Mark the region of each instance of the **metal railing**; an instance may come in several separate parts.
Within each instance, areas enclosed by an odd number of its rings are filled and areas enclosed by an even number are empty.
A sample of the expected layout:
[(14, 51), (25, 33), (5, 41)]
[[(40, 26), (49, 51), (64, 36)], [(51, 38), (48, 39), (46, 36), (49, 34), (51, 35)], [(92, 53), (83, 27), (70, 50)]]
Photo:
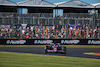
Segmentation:
[[(0, 23), (3, 24), (20, 24), (24, 23), (29, 24), (38, 24), (38, 26), (41, 22), (42, 23), (46, 25), (55, 24), (55, 25), (60, 24), (60, 25), (71, 24), (86, 24), (87, 22), (93, 25), (96, 25), (94, 24), (95, 18), (94, 20), (94, 15), (90, 13), (64, 13), (63, 16), (61, 16), (53, 17), (53, 13), (31, 13), (25, 14), (11, 13), (2, 13), (4, 12), (0, 13)], [(97, 18), (96, 16), (96, 19), (99, 19), (100, 14), (96, 14)]]
[(28, 18), (33, 17), (48, 17), (46, 18), (50, 17), (53, 17), (53, 13), (30, 13), (26, 14), (14, 13), (10, 12), (4, 13), (6, 12), (0, 12), (0, 17), (16, 17), (14, 18), (20, 17), (24, 17)]
[[(55, 16), (55, 14), (51, 13), (31, 13), (23, 14), (11, 12), (0, 12), (0, 16), (4, 16), (2, 17), (7, 16), (8, 16), (12, 15), (16, 17), (20, 16), (21, 17), (51, 17)], [(80, 17), (88, 17), (88, 18), (94, 15), (95, 14), (99, 16), (100, 16), (100, 13), (63, 13), (64, 18), (65, 17), (77, 17), (75, 18)], [(60, 15), (58, 14), (59, 15), (56, 15), (56, 17)], [(61, 15), (62, 15), (61, 13), (60, 16)]]
[(82, 18), (91, 18), (92, 14), (88, 13), (64, 13), (63, 15), (64, 17), (68, 17), (79, 18), (79, 17)]
[(29, 17), (31, 18), (26, 17), (28, 18), (24, 17), (16, 17), (18, 18), (10, 17), (12, 18), (6, 17), (1, 17), (0, 20), (0, 24), (32, 24), (41, 25), (39, 24), (48, 25), (70, 25), (68, 24), (82, 25), (88, 23), (91, 25), (94, 25), (93, 20), (92, 18), (61, 18), (63, 19), (59, 18), (46, 18), (38, 17), (40, 18), (34, 17)]

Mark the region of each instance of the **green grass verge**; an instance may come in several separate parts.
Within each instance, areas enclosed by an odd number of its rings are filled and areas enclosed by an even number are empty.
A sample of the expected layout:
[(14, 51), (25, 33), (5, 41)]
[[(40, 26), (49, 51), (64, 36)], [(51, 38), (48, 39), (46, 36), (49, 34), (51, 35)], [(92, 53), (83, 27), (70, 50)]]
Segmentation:
[(0, 52), (0, 67), (100, 67), (100, 60), (98, 59), (94, 59), (80, 58), (65, 57), (61, 56), (56, 56), (42, 55), (32, 54), (18, 53), (4, 52)]
[[(46, 45), (0, 45), (0, 47), (44, 47)], [(100, 48), (100, 45), (64, 45), (62, 46), (71, 47), (89, 47)]]

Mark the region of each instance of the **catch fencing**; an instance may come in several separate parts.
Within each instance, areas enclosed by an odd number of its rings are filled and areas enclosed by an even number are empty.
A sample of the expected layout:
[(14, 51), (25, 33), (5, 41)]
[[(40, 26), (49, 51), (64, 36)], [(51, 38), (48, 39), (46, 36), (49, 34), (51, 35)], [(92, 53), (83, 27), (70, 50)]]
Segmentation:
[[(94, 14), (88, 13), (64, 13), (63, 16), (54, 16), (54, 14), (52, 13), (31, 13), (25, 14), (11, 13), (0, 13), (0, 24), (35, 24), (40, 25), (42, 23), (44, 25), (59, 25), (57, 24), (62, 25), (66, 25), (73, 24), (77, 25), (78, 24), (83, 24), (81, 25), (88, 23), (91, 25), (95, 26), (98, 24), (96, 23), (95, 22), (96, 19), (93, 18), (95, 17)], [(95, 15), (98, 16), (95, 18), (99, 19), (100, 14)]]

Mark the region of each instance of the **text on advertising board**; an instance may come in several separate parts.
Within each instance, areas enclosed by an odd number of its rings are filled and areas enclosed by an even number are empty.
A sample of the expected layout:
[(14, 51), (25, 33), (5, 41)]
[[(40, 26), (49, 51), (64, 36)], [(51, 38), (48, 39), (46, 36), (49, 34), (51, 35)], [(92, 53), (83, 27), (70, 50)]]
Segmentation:
[(26, 40), (8, 40), (7, 39), (6, 44), (25, 44), (26, 42)]
[(100, 44), (100, 41), (94, 40), (96, 41), (92, 40), (88, 40), (88, 44)]
[(34, 44), (49, 44), (53, 42), (53, 40), (36, 40), (35, 39)]
[(78, 44), (80, 41), (81, 40), (61, 40), (61, 44)]

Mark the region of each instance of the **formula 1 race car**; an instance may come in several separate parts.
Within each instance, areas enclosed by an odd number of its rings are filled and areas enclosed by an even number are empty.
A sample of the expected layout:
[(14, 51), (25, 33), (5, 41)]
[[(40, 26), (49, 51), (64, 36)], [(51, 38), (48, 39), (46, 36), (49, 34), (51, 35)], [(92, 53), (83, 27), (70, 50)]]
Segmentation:
[(59, 43), (55, 44), (53, 43), (50, 45), (45, 46), (44, 51), (44, 53), (59, 53), (66, 54), (66, 47), (62, 46), (61, 47)]

